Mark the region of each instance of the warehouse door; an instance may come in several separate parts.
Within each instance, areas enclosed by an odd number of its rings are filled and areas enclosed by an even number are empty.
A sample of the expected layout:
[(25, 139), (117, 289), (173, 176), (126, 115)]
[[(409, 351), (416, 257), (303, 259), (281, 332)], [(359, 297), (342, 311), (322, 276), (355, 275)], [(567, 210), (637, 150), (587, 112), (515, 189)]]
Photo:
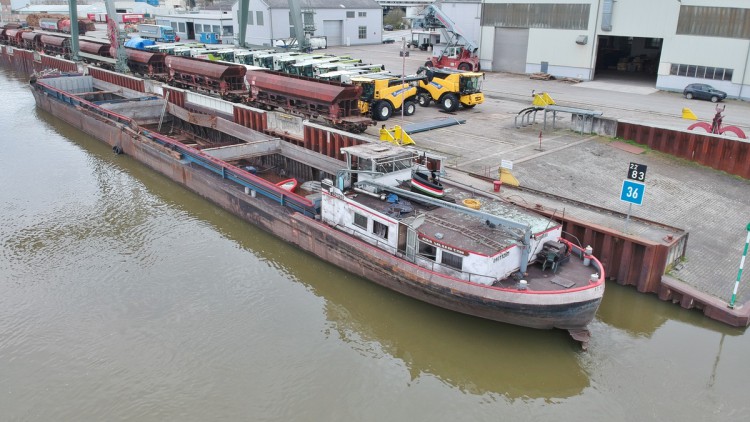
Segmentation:
[(327, 39), (327, 46), (339, 46), (343, 44), (343, 34), (342, 36), (343, 20), (323, 20), (323, 32)]
[(499, 71), (515, 73), (526, 73), (526, 60), (528, 47), (529, 29), (525, 28), (495, 28), (494, 48), (493, 50), (492, 71)]

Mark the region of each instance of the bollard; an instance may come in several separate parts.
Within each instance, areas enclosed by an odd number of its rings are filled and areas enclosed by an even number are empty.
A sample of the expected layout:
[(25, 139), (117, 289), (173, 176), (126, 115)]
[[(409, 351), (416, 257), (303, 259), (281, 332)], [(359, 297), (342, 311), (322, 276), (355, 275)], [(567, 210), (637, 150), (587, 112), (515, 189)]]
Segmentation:
[(593, 283), (595, 283), (599, 281), (599, 274), (597, 273), (593, 273), (595, 274), (591, 274), (590, 278), (590, 282)]
[(501, 187), (502, 185), (502, 181), (500, 180), (494, 180), (493, 183), (493, 188), (494, 192), (500, 192)]
[(527, 280), (521, 280), (519, 281), (518, 290), (527, 290)]
[(585, 266), (589, 266), (591, 262), (590, 256), (593, 254), (593, 248), (589, 245), (585, 248), (584, 252), (583, 263)]

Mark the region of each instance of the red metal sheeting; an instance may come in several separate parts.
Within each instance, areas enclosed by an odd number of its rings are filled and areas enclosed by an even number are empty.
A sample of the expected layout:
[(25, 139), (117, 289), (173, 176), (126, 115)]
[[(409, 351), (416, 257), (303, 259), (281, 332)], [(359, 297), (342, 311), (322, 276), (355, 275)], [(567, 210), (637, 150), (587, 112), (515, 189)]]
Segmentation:
[(646, 145), (653, 149), (691, 161), (747, 179), (750, 179), (750, 168), (747, 164), (750, 160), (750, 142), (743, 140), (696, 132), (692, 132), (654, 127), (630, 123), (618, 122), (617, 131), (617, 136), (626, 140), (634, 141), (642, 145)]
[(333, 104), (343, 100), (351, 100), (358, 99), (361, 94), (361, 87), (333, 82), (294, 76), (272, 71), (252, 70), (247, 73), (246, 78), (248, 85), (258, 87), (261, 91), (279, 93), (314, 100), (318, 102)]
[(165, 60), (167, 67), (175, 71), (186, 74), (197, 74), (215, 80), (220, 80), (235, 77), (244, 77), (247, 69), (242, 65), (238, 65), (219, 63), (210, 61), (170, 55)]

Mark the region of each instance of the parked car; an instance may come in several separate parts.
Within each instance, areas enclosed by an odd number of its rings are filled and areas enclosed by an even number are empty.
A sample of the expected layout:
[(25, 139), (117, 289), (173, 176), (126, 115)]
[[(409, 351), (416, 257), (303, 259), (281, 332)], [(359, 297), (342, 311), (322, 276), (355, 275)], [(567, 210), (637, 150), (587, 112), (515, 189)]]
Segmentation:
[(709, 100), (713, 102), (717, 102), (725, 99), (728, 95), (724, 92), (716, 89), (709, 85), (705, 84), (693, 83), (695, 84), (690, 84), (684, 89), (683, 94), (687, 99), (691, 99), (695, 98), (698, 99)]
[(393, 29), (393, 25), (384, 25), (384, 30), (388, 31), (392, 31)]

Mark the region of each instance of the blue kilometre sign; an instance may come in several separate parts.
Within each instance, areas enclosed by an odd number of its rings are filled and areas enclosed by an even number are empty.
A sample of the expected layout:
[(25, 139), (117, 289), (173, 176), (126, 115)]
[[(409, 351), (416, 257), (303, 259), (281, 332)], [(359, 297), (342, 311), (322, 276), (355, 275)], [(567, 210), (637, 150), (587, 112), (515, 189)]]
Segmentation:
[(637, 205), (642, 205), (643, 199), (645, 192), (645, 184), (637, 181), (631, 180), (624, 180), (620, 197), (622, 201)]

